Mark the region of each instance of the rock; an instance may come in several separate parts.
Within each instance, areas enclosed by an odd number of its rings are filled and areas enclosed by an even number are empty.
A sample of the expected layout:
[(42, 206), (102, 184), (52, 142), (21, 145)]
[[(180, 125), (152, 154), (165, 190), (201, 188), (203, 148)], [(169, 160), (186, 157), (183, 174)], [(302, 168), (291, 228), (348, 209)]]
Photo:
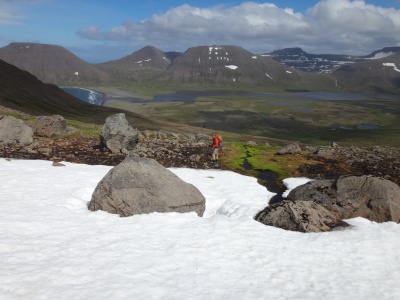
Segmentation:
[(257, 146), (257, 143), (253, 141), (248, 141), (246, 144), (246, 145), (251, 146)]
[(156, 212), (178, 212), (182, 213), (195, 211), (199, 216), (203, 215), (205, 208), (205, 199), (198, 189), (192, 185), (183, 181), (173, 173), (152, 159), (135, 157), (129, 157), (108, 172), (98, 185), (93, 193), (92, 198), (89, 204), (89, 209), (93, 211), (102, 210), (125, 217), (140, 214)]
[(362, 217), (372, 221), (379, 222), (392, 221), (400, 223), (400, 187), (395, 183), (385, 179), (372, 176), (364, 175), (362, 176), (342, 176), (335, 180), (317, 180), (309, 182), (294, 189), (289, 194), (287, 199), (294, 201), (311, 201), (316, 203), (322, 205), (339, 218), (346, 219), (357, 217)]
[(279, 150), (278, 150), (277, 154), (283, 155), (286, 154), (301, 154), (302, 151), (298, 143), (292, 143), (294, 144), (290, 144), (284, 147)]
[(54, 161), (53, 160), (52, 166), (59, 167), (66, 166), (60, 162)]
[(62, 116), (58, 115), (55, 115), (51, 116), (38, 116), (32, 126), (36, 135), (38, 136), (49, 137), (59, 134), (65, 134), (67, 130), (66, 123), (66, 121)]
[(128, 151), (132, 150), (136, 146), (139, 141), (139, 137), (140, 133), (137, 129), (133, 129), (126, 119), (124, 113), (118, 113), (107, 118), (103, 127), (100, 137), (100, 147), (103, 151), (107, 149), (113, 153), (121, 153), (122, 148)]
[(42, 154), (48, 156), (52, 154), (52, 149), (50, 148), (39, 148), (37, 151), (37, 152)]
[(343, 222), (323, 206), (309, 201), (291, 201), (285, 200), (283, 201), (269, 206), (257, 215), (255, 219), (263, 224), (280, 228), (287, 230), (303, 232), (322, 232), (329, 231), (338, 226), (348, 226), (348, 223)]
[(17, 145), (21, 146), (25, 146), (29, 145), (33, 143), (33, 129), (25, 124), (24, 122), (14, 117), (10, 116), (0, 116), (0, 145), (11, 146)]
[(321, 147), (317, 150), (316, 150), (315, 154), (319, 156), (326, 157), (333, 157), (335, 153), (335, 150), (333, 148)]
[(206, 134), (200, 133), (196, 133), (194, 136), (195, 139), (200, 140), (211, 140), (212, 138), (212, 136)]

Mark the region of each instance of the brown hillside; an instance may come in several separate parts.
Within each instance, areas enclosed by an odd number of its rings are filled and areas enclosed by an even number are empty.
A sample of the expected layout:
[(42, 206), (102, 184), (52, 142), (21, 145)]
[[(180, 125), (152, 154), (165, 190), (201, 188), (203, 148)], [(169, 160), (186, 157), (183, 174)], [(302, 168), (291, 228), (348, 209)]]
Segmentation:
[(184, 83), (199, 83), (222, 84), (243, 85), (284, 86), (286, 87), (303, 85), (305, 89), (309, 88), (318, 76), (319, 81), (324, 83), (333, 87), (333, 81), (322, 75), (311, 74), (291, 68), (279, 63), (268, 57), (264, 57), (260, 55), (256, 55), (238, 46), (201, 46), (191, 48), (173, 61), (166, 71), (156, 78), (159, 80)]
[(107, 62), (96, 65), (98, 68), (111, 75), (113, 81), (128, 79), (129, 80), (142, 79), (143, 75), (152, 76), (166, 69), (171, 62), (167, 54), (152, 46), (147, 46), (142, 49), (120, 59)]
[(106, 107), (93, 105), (79, 100), (71, 95), (66, 93), (56, 85), (43, 83), (30, 73), (19, 69), (12, 65), (0, 60), (0, 105), (6, 107), (34, 115), (44, 115), (59, 114), (69, 119), (82, 121), (99, 124), (103, 124), (106, 118), (110, 115), (120, 112), (124, 112), (127, 118), (132, 125), (140, 129), (158, 129), (161, 125), (139, 115), (134, 113)]
[(109, 78), (107, 74), (94, 66), (84, 61), (61, 46), (35, 43), (12, 43), (0, 49), (0, 59), (1, 59), (21, 69), (29, 72), (44, 82), (60, 85), (80, 85), (92, 83), (95, 84), (106, 82)]
[(340, 88), (346, 89), (354, 91), (365, 90), (365, 89), (380, 92), (400, 92), (400, 53), (395, 54), (381, 59), (376, 59), (365, 61), (343, 66), (336, 70), (333, 74), (337, 78), (337, 83)]

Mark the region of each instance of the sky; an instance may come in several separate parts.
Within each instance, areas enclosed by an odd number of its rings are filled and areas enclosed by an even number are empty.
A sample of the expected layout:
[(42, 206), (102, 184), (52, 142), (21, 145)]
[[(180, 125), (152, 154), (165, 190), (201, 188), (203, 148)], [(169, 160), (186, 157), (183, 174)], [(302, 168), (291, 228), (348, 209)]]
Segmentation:
[(115, 0), (111, 1), (101, 0), (0, 0), (0, 48), (12, 42), (32, 42), (61, 45), (86, 61), (92, 63), (104, 62), (120, 58), (139, 50), (146, 45), (151, 45), (163, 51), (174, 51), (183, 52), (191, 47), (209, 45), (238, 45), (256, 54), (262, 54), (283, 48), (300, 47), (308, 53), (317, 54), (335, 54), (366, 55), (383, 47), (400, 46), (400, 0), (293, 0), (249, 1), (220, 0), (215, 1), (203, 0), (186, 1), (164, 0), (151, 0), (135, 1)]
[[(398, 299), (400, 292), (400, 225), (393, 222), (377, 223), (361, 218), (345, 220), (352, 226), (343, 229), (322, 233), (299, 233), (264, 225), (254, 220), (254, 215), (265, 206), (273, 195), (254, 178), (228, 171), (175, 168), (169, 169), (183, 180), (197, 187), (206, 199), (206, 209), (202, 218), (195, 213), (151, 213), (123, 218), (103, 211), (89, 212), (87, 205), (97, 184), (112, 167), (106, 166), (93, 166), (63, 162), (64, 167), (53, 167), (51, 161), (0, 159), (0, 298), (9, 300), (30, 299), (105, 299), (195, 299), (250, 299), (297, 299), (386, 300)], [(308, 180), (305, 178), (287, 178), (285, 184), (292, 188)]]

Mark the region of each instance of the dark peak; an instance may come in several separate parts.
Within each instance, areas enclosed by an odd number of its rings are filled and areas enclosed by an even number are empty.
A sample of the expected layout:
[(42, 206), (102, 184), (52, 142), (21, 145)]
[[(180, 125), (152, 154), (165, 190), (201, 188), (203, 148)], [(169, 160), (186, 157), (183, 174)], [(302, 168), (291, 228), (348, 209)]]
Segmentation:
[(364, 57), (365, 58), (377, 58), (377, 59), (389, 56), (400, 52), (400, 47), (386, 47), (379, 50), (375, 51), (371, 53), (371, 54)]
[(83, 60), (62, 46), (46, 44), (17, 42), (19, 43), (12, 43), (7, 46), (0, 49), (0, 59), (19, 68), (27, 71), (39, 78), (43, 82), (61, 85), (73, 85), (85, 83), (101, 83), (108, 80), (108, 75)]
[(164, 52), (153, 46), (146, 46), (135, 52), (125, 57), (128, 58), (141, 58), (145, 59), (152, 58), (159, 56), (164, 56)]
[(273, 55), (305, 55), (309, 54), (307, 53), (300, 48), (298, 47), (295, 47), (291, 48), (285, 48), (280, 50), (276, 50), (268, 54)]
[(182, 55), (182, 52), (170, 51), (166, 52), (164, 52), (166, 57), (171, 61), (172, 61), (176, 58)]
[(137, 51), (140, 52), (140, 51), (147, 52), (155, 52), (157, 53), (162, 52), (162, 53), (164, 52), (159, 49), (153, 46), (149, 45), (146, 46), (141, 49)]

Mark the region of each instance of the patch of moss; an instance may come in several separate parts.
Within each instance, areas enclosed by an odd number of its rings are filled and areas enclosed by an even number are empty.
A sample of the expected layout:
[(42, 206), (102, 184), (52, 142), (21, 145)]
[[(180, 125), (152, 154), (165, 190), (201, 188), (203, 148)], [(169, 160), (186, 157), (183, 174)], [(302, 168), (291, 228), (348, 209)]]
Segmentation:
[[(225, 167), (236, 172), (247, 175), (257, 177), (259, 172), (267, 170), (277, 174), (277, 186), (282, 187), (282, 180), (288, 177), (292, 177), (301, 176), (297, 166), (308, 164), (313, 164), (318, 162), (307, 159), (304, 155), (278, 155), (279, 146), (257, 145), (248, 145), (244, 143), (229, 143), (225, 147), (225, 151), (221, 157), (221, 161)], [(252, 168), (248, 170), (243, 166), (245, 158)]]
[(99, 137), (100, 133), (101, 133), (102, 127), (101, 125), (94, 124), (82, 122), (74, 120), (66, 120), (67, 126), (70, 126), (76, 128), (79, 132), (79, 133), (87, 136), (96, 138)]

